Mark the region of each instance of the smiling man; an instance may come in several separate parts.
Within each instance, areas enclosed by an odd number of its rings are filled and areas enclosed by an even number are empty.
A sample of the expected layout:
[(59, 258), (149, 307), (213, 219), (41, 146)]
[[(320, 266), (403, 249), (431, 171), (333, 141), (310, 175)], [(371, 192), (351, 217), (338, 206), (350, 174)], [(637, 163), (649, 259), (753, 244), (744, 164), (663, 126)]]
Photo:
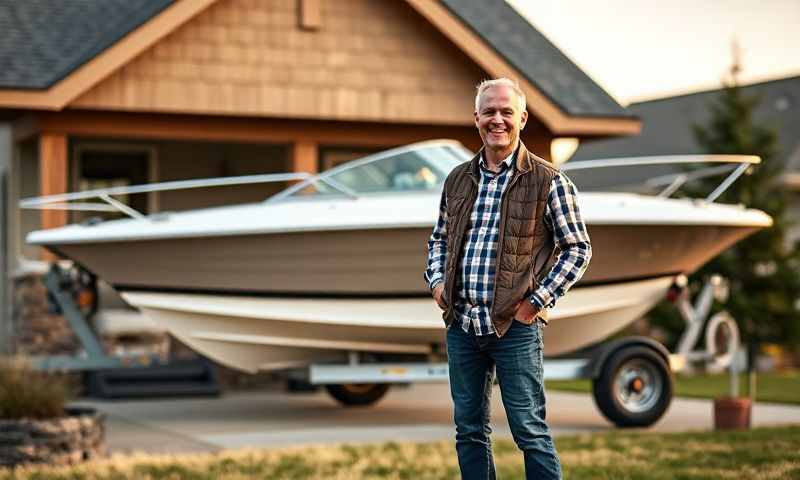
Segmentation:
[(542, 326), (546, 324), (546, 311), (584, 274), (591, 256), (590, 240), (577, 206), (577, 191), (569, 179), (544, 160), (529, 152), (518, 138), (527, 121), (526, 98), (515, 82), (504, 78), (481, 82), (475, 100), (475, 123), (484, 146), (472, 160), (455, 168), (448, 176), (441, 199), (439, 218), (428, 243), (428, 258), (425, 278), (447, 325), (447, 350), (456, 429), (456, 446), (462, 479), (496, 478), (490, 439), (490, 399), (496, 370), (502, 398), (514, 440), (524, 454), (526, 478), (553, 479), (561, 477), (561, 465), (545, 418), (545, 401), (543, 381)]

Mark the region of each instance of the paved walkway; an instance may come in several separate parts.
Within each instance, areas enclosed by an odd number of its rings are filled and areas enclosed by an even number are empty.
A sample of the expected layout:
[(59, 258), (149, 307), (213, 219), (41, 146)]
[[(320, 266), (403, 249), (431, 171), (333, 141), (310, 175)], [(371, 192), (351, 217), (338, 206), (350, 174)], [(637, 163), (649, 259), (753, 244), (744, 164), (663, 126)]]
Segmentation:
[[(229, 393), (219, 398), (130, 401), (83, 401), (79, 403), (93, 405), (108, 414), (107, 437), (110, 452), (133, 452), (166, 453), (205, 452), (244, 447), (272, 447), (309, 444), (378, 442), (383, 441), (426, 441), (452, 438), (454, 431), (449, 393), (447, 384), (418, 384), (405, 388), (395, 388), (375, 406), (361, 409), (340, 407), (325, 392), (297, 394), (276, 391), (242, 392)], [(590, 395), (548, 391), (548, 421), (556, 435), (610, 430), (615, 428), (598, 412)], [(712, 428), (712, 404), (709, 400), (675, 399), (667, 413), (650, 431), (679, 431)], [(758, 404), (754, 407), (753, 420), (755, 426), (800, 423), (800, 407), (772, 404)], [(493, 423), (495, 437), (511, 437), (497, 389), (493, 397)]]

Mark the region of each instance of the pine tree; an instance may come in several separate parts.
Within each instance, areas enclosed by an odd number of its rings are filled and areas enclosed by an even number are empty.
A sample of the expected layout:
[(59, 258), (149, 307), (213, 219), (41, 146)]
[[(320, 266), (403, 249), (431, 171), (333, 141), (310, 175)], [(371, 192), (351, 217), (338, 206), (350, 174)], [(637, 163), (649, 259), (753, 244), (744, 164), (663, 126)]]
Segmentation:
[[(736, 59), (718, 101), (710, 105), (711, 118), (706, 125), (693, 125), (692, 128), (697, 145), (710, 154), (743, 154), (760, 156), (762, 163), (753, 169), (751, 174), (740, 177), (717, 201), (724, 203), (742, 203), (748, 207), (762, 210), (773, 217), (774, 226), (762, 230), (741, 241), (717, 257), (691, 277), (696, 282), (716, 272), (729, 280), (730, 296), (722, 307), (731, 313), (739, 324), (741, 330), (748, 333), (755, 342), (775, 342), (794, 348), (800, 345), (800, 249), (798, 243), (790, 244), (787, 237), (789, 224), (787, 217), (788, 193), (778, 182), (783, 167), (778, 156), (777, 132), (753, 121), (753, 113), (760, 101), (757, 97), (744, 95), (736, 80), (739, 67)], [(718, 179), (714, 184), (707, 183), (703, 186), (710, 190), (719, 183)]]
[[(738, 85), (737, 76), (740, 69), (736, 50), (729, 78), (723, 81), (723, 89), (716, 101), (709, 105), (710, 119), (705, 125), (693, 125), (692, 129), (697, 145), (708, 154), (746, 154), (759, 156), (762, 161), (750, 174), (741, 176), (716, 202), (741, 204), (764, 211), (773, 217), (773, 226), (762, 230), (739, 242), (708, 263), (690, 278), (691, 292), (696, 293), (704, 281), (712, 274), (719, 274), (727, 278), (730, 287), (727, 302), (715, 306), (716, 310), (725, 309), (735, 318), (747, 341), (779, 343), (800, 354), (800, 244), (788, 242), (789, 223), (787, 216), (788, 192), (781, 187), (778, 179), (784, 168), (778, 157), (776, 132), (753, 121), (753, 113), (760, 101), (757, 97), (746, 95)], [(666, 331), (666, 344), (674, 346), (684, 325), (675, 308), (663, 301), (647, 315), (650, 324)], [(701, 198), (711, 192), (720, 182), (719, 177), (684, 187), (684, 192), (695, 198)]]

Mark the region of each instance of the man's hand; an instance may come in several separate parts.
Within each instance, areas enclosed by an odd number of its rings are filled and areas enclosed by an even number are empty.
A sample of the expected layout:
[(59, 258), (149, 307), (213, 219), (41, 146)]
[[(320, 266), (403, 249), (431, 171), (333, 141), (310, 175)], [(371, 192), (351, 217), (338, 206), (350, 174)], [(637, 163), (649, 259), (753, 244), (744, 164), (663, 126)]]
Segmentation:
[(435, 301), (441, 310), (446, 310), (446, 306), (444, 304), (442, 300), (442, 296), (444, 287), (444, 283), (440, 282), (434, 289), (432, 293), (433, 293), (433, 297)]
[(528, 299), (524, 299), (518, 303), (514, 318), (522, 323), (529, 325), (533, 323), (536, 319), (536, 315), (541, 311), (527, 300)]

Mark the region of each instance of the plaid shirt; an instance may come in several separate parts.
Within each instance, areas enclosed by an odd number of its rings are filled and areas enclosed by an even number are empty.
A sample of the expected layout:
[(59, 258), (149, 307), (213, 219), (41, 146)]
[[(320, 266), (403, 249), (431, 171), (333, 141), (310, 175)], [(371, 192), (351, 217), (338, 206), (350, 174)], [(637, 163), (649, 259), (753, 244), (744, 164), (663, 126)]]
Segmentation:
[[(468, 331), (471, 323), (477, 335), (488, 335), (496, 332), (489, 316), (493, 294), (501, 201), (503, 193), (513, 177), (514, 167), (514, 153), (502, 161), (499, 173), (489, 171), (482, 157), (480, 161), (481, 176), (478, 188), (478, 195), (472, 209), (466, 234), (463, 257), (459, 265), (456, 288), (457, 296), (453, 306), (462, 323), (463, 331)], [(590, 239), (577, 207), (577, 189), (563, 173), (557, 173), (551, 182), (544, 219), (547, 228), (554, 236), (555, 243), (560, 251), (556, 262), (546, 277), (532, 294), (528, 301), (540, 309), (553, 307), (555, 303), (584, 273), (591, 257)], [(447, 222), (446, 195), (444, 191), (441, 198), (439, 218), (428, 243), (428, 257), (425, 278), (431, 290), (444, 280), (444, 267), (446, 263)]]

